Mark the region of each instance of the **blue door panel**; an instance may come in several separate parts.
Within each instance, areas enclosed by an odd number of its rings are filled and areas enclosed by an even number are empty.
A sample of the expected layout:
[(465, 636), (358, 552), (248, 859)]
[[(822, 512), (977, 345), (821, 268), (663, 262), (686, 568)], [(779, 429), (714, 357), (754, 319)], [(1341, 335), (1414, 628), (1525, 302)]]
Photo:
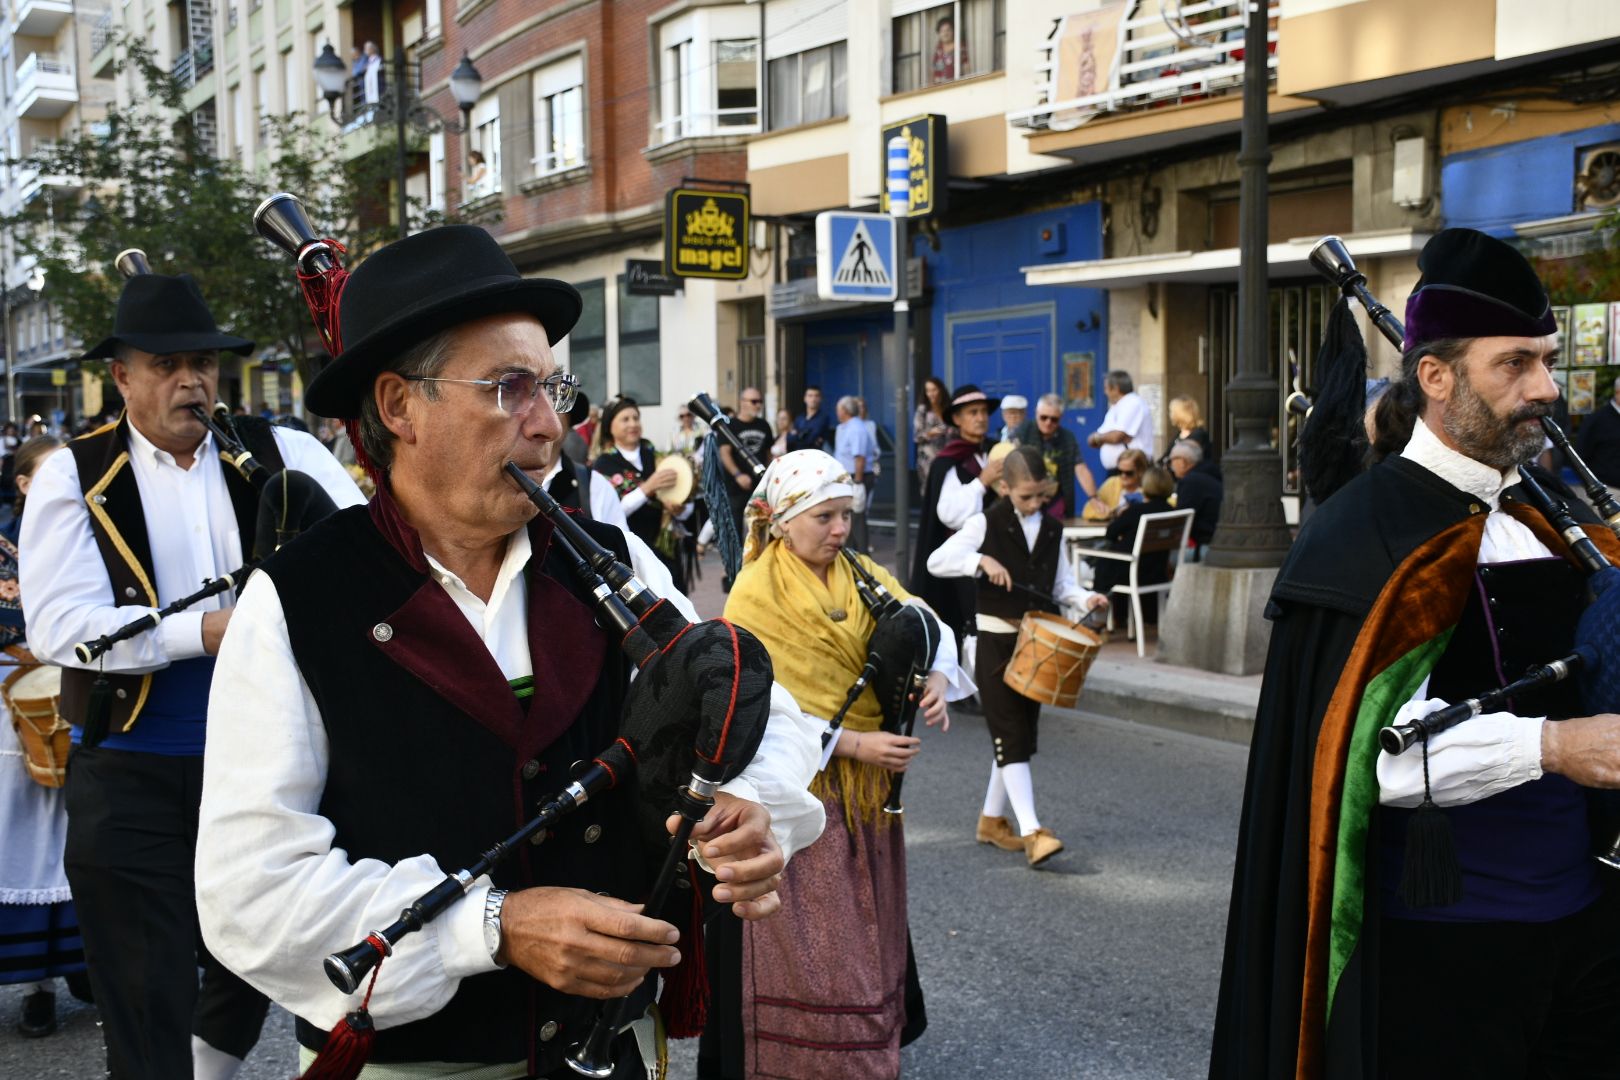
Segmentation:
[[(951, 323), (951, 351), (956, 385), (975, 384), (990, 396), (999, 398), (1018, 393), (1033, 403), (1040, 395), (1054, 390), (1052, 326), (1050, 316), (1039, 314), (989, 318)], [(998, 432), (1003, 422), (999, 412), (991, 417), (991, 432)]]

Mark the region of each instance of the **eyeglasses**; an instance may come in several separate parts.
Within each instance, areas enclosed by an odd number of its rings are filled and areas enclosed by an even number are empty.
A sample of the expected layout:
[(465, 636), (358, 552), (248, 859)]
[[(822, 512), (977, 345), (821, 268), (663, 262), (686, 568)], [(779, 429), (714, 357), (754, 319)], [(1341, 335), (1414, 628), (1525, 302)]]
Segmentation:
[(746, 397), (741, 399), (742, 403), (762, 404), (763, 399), (759, 397)]
[(1122, 469), (1118, 470), (1121, 477), (1130, 477), (1134, 478), (1137, 474), (1137, 471), (1133, 469)]
[(1044, 423), (1048, 422), (1055, 423), (1059, 422), (1061, 418), (1060, 416), (1041, 414), (1037, 414), (1037, 421)]
[(686, 420), (691, 419), (692, 414), (688, 412), (682, 412), (676, 415), (678, 420)]
[(544, 378), (531, 371), (516, 371), (507, 373), (495, 379), (454, 379), (420, 376), (409, 376), (406, 381), (419, 382), (452, 383), (495, 388), (497, 406), (508, 414), (517, 415), (526, 413), (543, 389), (554, 410), (560, 414), (569, 412), (575, 404), (580, 384), (579, 378), (573, 374), (558, 372)]

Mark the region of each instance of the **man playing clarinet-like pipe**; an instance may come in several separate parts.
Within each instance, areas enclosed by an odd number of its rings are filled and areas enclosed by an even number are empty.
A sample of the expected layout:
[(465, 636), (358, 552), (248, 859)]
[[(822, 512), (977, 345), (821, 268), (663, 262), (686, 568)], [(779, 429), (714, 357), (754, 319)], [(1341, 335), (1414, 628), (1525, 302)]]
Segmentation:
[[(592, 598), (565, 569), (551, 526), (502, 468), (509, 460), (543, 482), (576, 386), (551, 353), (579, 316), (580, 294), (563, 282), (521, 277), (496, 242), (476, 226), (446, 226), (403, 239), (370, 255), (345, 283), (340, 314), (345, 351), (309, 386), (306, 403), (317, 414), (358, 421), (360, 449), (380, 479), (369, 507), (339, 512), (276, 553), (246, 585), (215, 679), (231, 700), (212, 711), (196, 875), (204, 939), (233, 970), (294, 1014), (307, 1066), (365, 998), (376, 1033), (369, 1060), (388, 1076), (569, 1077), (564, 1055), (589, 1032), (601, 1000), (628, 996), (636, 1016), (688, 947), (675, 926), (640, 910), (642, 851), (633, 799), (619, 789), (589, 800), (392, 950), (371, 988), (346, 997), (326, 980), (321, 958), (355, 944), (530, 817), (537, 803), (570, 784), (574, 767), (612, 744), (625, 702), (629, 661), (593, 620)], [(781, 905), (775, 891), (786, 858), (819, 836), (824, 814), (806, 788), (817, 763), (818, 737), (785, 693), (776, 693), (759, 751), (694, 832), (704, 870), (688, 881), (743, 918), (764, 918)], [(599, 521), (580, 526), (627, 563), (635, 539)], [(653, 558), (641, 557), (651, 590), (696, 617)], [(629, 1033), (616, 1046), (617, 1076), (647, 1076)]]
[[(125, 283), (112, 335), (84, 355), (107, 360), (126, 407), (118, 422), (75, 440), (48, 460), (33, 480), (20, 542), (20, 590), (28, 599), (30, 646), (43, 660), (63, 667), (61, 714), (75, 725), (65, 795), (69, 819), (65, 857), (113, 1076), (121, 1080), (223, 1079), (232, 1076), (257, 1039), (267, 1006), (264, 998), (215, 961), (199, 942), (192, 879), (210, 680), (235, 597), (227, 590), (112, 648), (91, 670), (74, 658), (74, 644), (100, 637), (197, 590), (203, 581), (240, 570), (252, 545), (260, 498), (257, 489), (221, 461), (220, 446), (191, 409), (213, 407), (222, 352), (248, 353), (253, 342), (221, 332), (191, 276), (141, 275)], [(339, 507), (363, 501), (352, 479), (311, 435), (246, 420), (238, 432), (266, 469), (294, 468), (315, 477)]]
[(1516, 697), (1506, 711), (1483, 713), (1396, 754), (1380, 749), (1378, 731), (1501, 687), (1572, 651), (1590, 589), (1563, 535), (1550, 524), (1535, 485), (1572, 504), (1589, 538), (1614, 562), (1620, 555), (1614, 536), (1534, 462), (1556, 397), (1557, 336), (1546, 291), (1523, 255), (1499, 240), (1468, 229), (1448, 229), (1431, 238), (1419, 258), (1420, 281), (1407, 302), (1401, 374), (1376, 405), (1374, 447), (1401, 447), (1327, 497), (1295, 542), (1271, 594), (1272, 637), (1251, 749), (1211, 1066), (1214, 1078), (1346, 1077), (1391, 1079), (1620, 1076), (1620, 949), (1614, 879), (1594, 858), (1617, 834), (1604, 789), (1620, 787), (1620, 715), (1593, 713), (1576, 679)]

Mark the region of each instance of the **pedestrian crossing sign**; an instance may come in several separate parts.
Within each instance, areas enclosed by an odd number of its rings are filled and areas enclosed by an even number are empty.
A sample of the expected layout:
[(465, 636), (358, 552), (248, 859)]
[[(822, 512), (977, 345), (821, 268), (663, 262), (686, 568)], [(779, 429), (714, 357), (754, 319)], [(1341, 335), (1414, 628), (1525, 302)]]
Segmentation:
[(881, 214), (829, 211), (817, 215), (817, 281), (819, 298), (827, 300), (867, 301), (893, 301), (897, 295), (897, 282), (894, 221), (891, 217)]

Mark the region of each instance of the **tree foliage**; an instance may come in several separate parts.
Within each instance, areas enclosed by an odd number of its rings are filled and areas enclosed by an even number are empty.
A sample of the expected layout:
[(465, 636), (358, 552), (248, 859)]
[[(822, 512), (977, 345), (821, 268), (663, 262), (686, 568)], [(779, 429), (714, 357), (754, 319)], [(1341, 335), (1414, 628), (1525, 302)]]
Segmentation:
[[(76, 177), (81, 190), (52, 199), (53, 186), (5, 222), (20, 250), (37, 258), (44, 298), (56, 307), (68, 334), (90, 344), (110, 333), (122, 280), (114, 261), (125, 248), (143, 249), (156, 273), (194, 275), (221, 328), (256, 341), (261, 352), (290, 359), (302, 372), (321, 349), (295, 281), (290, 257), (254, 233), (251, 216), (265, 196), (290, 190), (302, 199), (317, 230), (340, 241), (352, 254), (348, 263), (397, 235), (388, 213), (394, 166), (392, 127), (382, 125), (372, 132), (373, 149), (348, 163), (337, 154), (338, 130), (322, 117), (294, 116), (264, 120), (269, 164), (253, 171), (205, 146), (184, 106), (182, 89), (140, 39), (126, 35), (119, 43), (119, 71), (134, 70), (145, 92), (130, 108), (109, 108), (105, 131), (74, 133), (12, 164), (50, 176)], [(412, 231), (444, 219), (412, 200)]]

